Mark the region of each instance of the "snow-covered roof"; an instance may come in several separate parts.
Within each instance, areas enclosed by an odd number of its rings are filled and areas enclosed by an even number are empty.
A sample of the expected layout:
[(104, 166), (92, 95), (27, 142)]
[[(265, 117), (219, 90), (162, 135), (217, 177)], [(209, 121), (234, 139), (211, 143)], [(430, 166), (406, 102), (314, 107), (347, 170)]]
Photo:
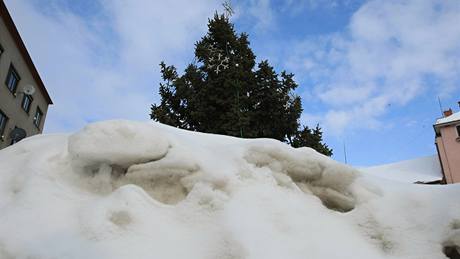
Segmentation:
[(460, 121), (460, 111), (458, 112), (452, 114), (452, 115), (438, 119), (437, 120), (435, 125), (443, 124), (452, 122), (456, 121)]
[(438, 157), (434, 154), (433, 156), (423, 157), (415, 159), (409, 160), (388, 164), (363, 168), (360, 169), (361, 171), (370, 175), (377, 176), (383, 178), (401, 182), (411, 183), (420, 182), (429, 182), (443, 179), (442, 178), (442, 173)]

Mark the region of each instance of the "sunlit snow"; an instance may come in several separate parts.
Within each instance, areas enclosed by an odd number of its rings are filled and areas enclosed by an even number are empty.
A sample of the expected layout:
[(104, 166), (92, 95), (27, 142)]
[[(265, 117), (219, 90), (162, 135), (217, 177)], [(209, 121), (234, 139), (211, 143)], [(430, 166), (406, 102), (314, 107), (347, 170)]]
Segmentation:
[(0, 258), (79, 258), (162, 258), (232, 259), (247, 258), (399, 258), (436, 259), (446, 258), (442, 248), (460, 246), (460, 185), (432, 186), (399, 183), (363, 174), (353, 168), (334, 161), (308, 148), (295, 149), (283, 143), (268, 139), (244, 139), (185, 131), (160, 124), (123, 121), (108, 121), (91, 124), (73, 135), (46, 135), (31, 137), (0, 152)]

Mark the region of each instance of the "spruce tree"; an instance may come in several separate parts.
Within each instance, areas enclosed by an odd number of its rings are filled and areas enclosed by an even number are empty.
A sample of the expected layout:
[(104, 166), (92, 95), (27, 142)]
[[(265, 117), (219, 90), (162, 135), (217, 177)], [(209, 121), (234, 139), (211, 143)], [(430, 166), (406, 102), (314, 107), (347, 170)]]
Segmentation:
[(254, 104), (252, 114), (252, 123), (251, 127), (256, 131), (256, 137), (267, 137), (277, 139), (283, 141), (289, 141), (295, 133), (299, 127), (298, 120), (302, 111), (300, 101), (300, 97), (294, 94), (293, 91), (297, 86), (293, 79), (293, 74), (287, 74), (284, 70), (281, 74), (281, 81), (278, 75), (266, 59), (265, 60), (258, 64), (258, 69), (255, 73), (255, 88), (251, 96), (251, 100)]
[(249, 46), (248, 36), (244, 34), (237, 35), (233, 27), (226, 16), (217, 14), (208, 22), (208, 34), (195, 44), (195, 57), (198, 65), (190, 64), (183, 75), (179, 77), (174, 67), (161, 64), (161, 71), (164, 83), (160, 84), (160, 93), (162, 100), (159, 105), (152, 105), (151, 119), (179, 127), (198, 131), (236, 136), (252, 137), (253, 133), (249, 129), (249, 112), (250, 108), (249, 93), (254, 85), (254, 75), (252, 71), (255, 65), (255, 56)]
[(322, 138), (322, 132), (320, 127), (317, 124), (314, 129), (310, 129), (308, 126), (304, 126), (303, 129), (298, 131), (293, 140), (291, 145), (294, 147), (310, 147), (323, 154), (328, 156), (332, 156), (333, 150), (328, 147), (328, 145), (324, 144)]
[(151, 108), (151, 119), (180, 128), (208, 133), (214, 133), (249, 138), (259, 137), (272, 138), (287, 142), (293, 146), (301, 146), (308, 145), (314, 148), (323, 148), (318, 151), (331, 155), (331, 150), (321, 144), (322, 138), (319, 134), (319, 144), (317, 132), (322, 134), (319, 127), (314, 131), (305, 130), (299, 131), (299, 119), (302, 112), (301, 98), (293, 92), (297, 87), (293, 74), (284, 71), (278, 74), (266, 59), (256, 66), (255, 56), (249, 45), (248, 35), (244, 33), (237, 34), (228, 16), (215, 14), (208, 22), (208, 33), (195, 44), (195, 62), (188, 65), (183, 74), (179, 75), (175, 67), (166, 65), (163, 61), (160, 65), (163, 82), (160, 85), (159, 91), (162, 101), (158, 104), (153, 104)]

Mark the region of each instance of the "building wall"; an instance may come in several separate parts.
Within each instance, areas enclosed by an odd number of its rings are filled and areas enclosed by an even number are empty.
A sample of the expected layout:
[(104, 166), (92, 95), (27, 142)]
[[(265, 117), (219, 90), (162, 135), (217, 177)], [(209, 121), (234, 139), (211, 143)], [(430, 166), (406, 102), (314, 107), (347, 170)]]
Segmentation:
[(442, 138), (440, 137), (436, 137), (435, 142), (438, 151), (439, 157), (446, 183), (452, 183), (452, 179), (450, 169), (447, 158), (444, 143), (443, 145)]
[(443, 168), (447, 183), (460, 183), (460, 142), (456, 139), (460, 139), (456, 129), (456, 125), (460, 125), (460, 121), (458, 124), (448, 125), (444, 127), (440, 128), (440, 135), (442, 136), (436, 138), (436, 143), (438, 147)]
[[(28, 137), (42, 132), (48, 108), (48, 103), (42, 93), (37, 87), (37, 83), (34, 79), (27, 65), (8, 30), (3, 20), (0, 18), (0, 43), (4, 50), (0, 57), (0, 110), (7, 115), (9, 119), (4, 132), (3, 138), (0, 138), (0, 149), (10, 145), (11, 143), (9, 136), (10, 131), (16, 127), (23, 128), (26, 132)], [(23, 93), (19, 93), (15, 96), (10, 92), (5, 83), (6, 78), (11, 64), (13, 65), (20, 76), (20, 80), (17, 88), (17, 92), (25, 85), (30, 84), (34, 86), (36, 90), (33, 96), (33, 101), (28, 114), (21, 107), (23, 97)], [(43, 113), (43, 115), (39, 127), (36, 127), (33, 122), (37, 107), (38, 106)]]

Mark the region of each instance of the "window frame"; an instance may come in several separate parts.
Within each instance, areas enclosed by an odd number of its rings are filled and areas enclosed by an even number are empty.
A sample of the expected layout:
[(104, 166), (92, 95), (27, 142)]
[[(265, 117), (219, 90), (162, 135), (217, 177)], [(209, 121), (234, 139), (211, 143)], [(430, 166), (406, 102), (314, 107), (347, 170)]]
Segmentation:
[[(23, 139), (16, 141), (16, 139), (12, 138), (10, 142), (10, 145), (13, 145), (21, 141)], [(15, 126), (14, 129), (18, 128), (20, 127)], [(25, 139), (27, 136), (27, 132), (25, 132), (26, 134)]]
[[(19, 74), (13, 65), (14, 64), (10, 64), (10, 66), (5, 80), (5, 84), (9, 91), (14, 95), (15, 95), (21, 78)], [(10, 76), (15, 76), (16, 80), (15, 84), (12, 90), (9, 85), (10, 80)]]
[[(33, 124), (39, 129), (40, 129), (40, 125), (43, 118), (43, 114), (44, 115), (41, 109), (37, 106), (35, 114), (33, 120)], [(36, 115), (40, 114), (39, 115), (39, 116)]]
[[(21, 104), (21, 108), (28, 114), (30, 114), (30, 109), (32, 105), (33, 101), (33, 97), (30, 95), (28, 95), (24, 93), (23, 98)], [(31, 100), (30, 101), (26, 109), (24, 106), (26, 98), (27, 99)]]
[(460, 124), (459, 124), (455, 126), (456, 128), (457, 133), (457, 137), (460, 138)]
[(9, 119), (7, 115), (1, 110), (0, 111), (0, 140), (3, 141), (4, 141), (4, 133), (6, 129), (7, 124)]

